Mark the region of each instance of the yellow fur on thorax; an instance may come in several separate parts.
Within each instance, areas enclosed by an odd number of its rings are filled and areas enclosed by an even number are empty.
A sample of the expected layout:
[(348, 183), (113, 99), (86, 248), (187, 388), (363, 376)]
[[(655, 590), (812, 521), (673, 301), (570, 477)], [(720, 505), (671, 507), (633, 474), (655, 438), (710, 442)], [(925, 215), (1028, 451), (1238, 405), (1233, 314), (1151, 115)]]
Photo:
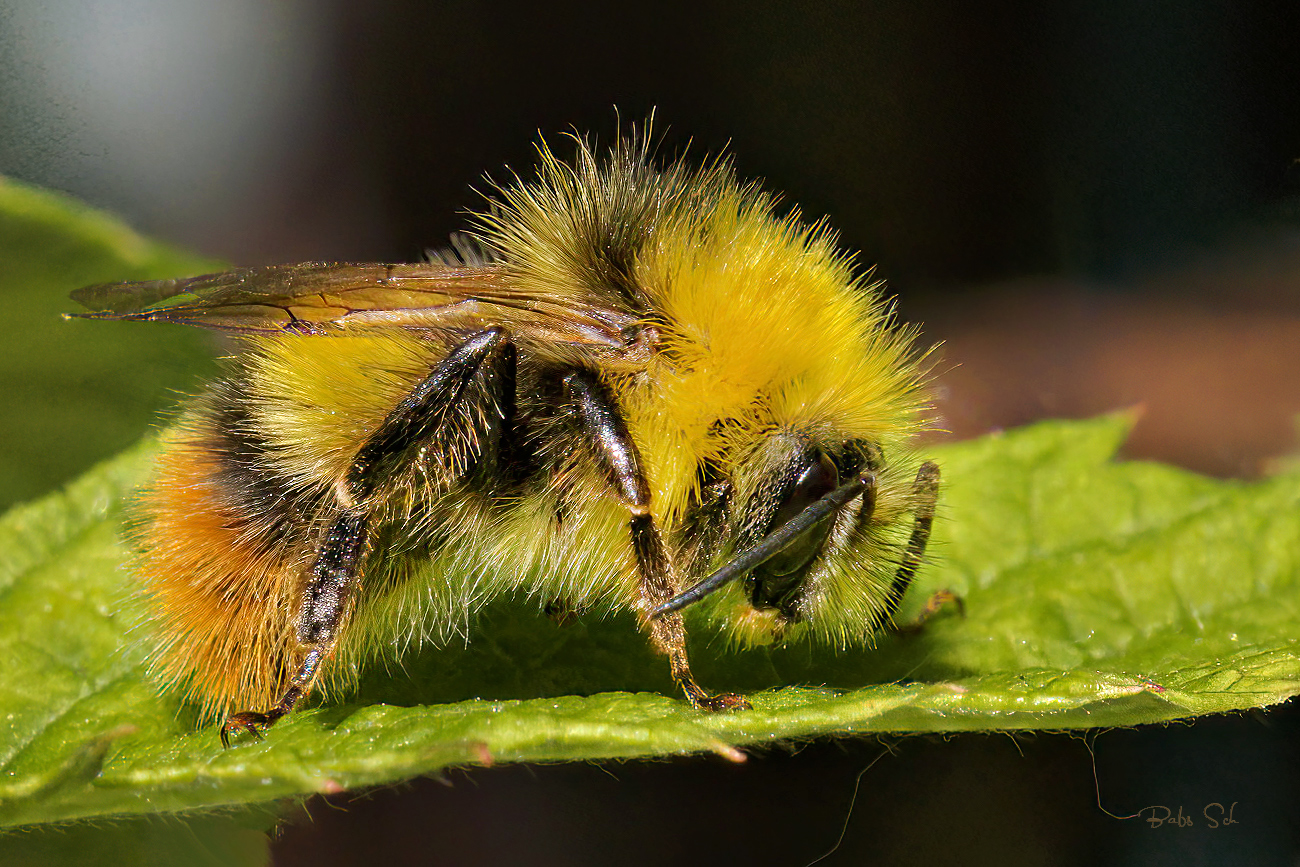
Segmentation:
[[(680, 515), (692, 493), (698, 461), (716, 460), (727, 450), (741, 451), (775, 428), (804, 430), (815, 439), (821, 429), (843, 438), (860, 438), (888, 448), (916, 434), (921, 403), (908, 334), (891, 331), (888, 311), (875, 293), (857, 284), (848, 261), (836, 252), (828, 232), (771, 216), (764, 201), (736, 192), (719, 200), (712, 211), (671, 220), (656, 228), (656, 243), (645, 251), (639, 275), (668, 324), (661, 335), (662, 362), (651, 369), (652, 387), (643, 391), (643, 403), (631, 411), (648, 452), (662, 460), (654, 481), (664, 515)], [(731, 422), (721, 436), (710, 428), (720, 418)]]
[[(574, 165), (562, 163), (543, 145), (537, 181), (503, 189), (500, 209), (482, 219), (483, 236), (500, 251), (505, 269), (532, 292), (566, 297), (601, 296), (587, 261), (567, 254), (575, 229), (620, 201), (638, 203), (630, 223), (611, 224), (619, 233), (634, 230), (641, 243), (632, 278), (649, 300), (648, 325), (659, 335), (658, 354), (640, 376), (620, 378), (618, 390), (655, 496), (652, 510), (670, 535), (696, 493), (699, 461), (715, 461), (723, 471), (736, 468), (774, 431), (805, 439), (810, 447), (838, 448), (851, 439), (870, 443), (885, 453), (887, 465), (878, 472), (876, 505), (866, 539), (822, 582), (819, 618), (809, 626), (840, 644), (868, 637), (881, 609), (907, 530), (898, 520), (912, 508), (905, 444), (923, 427), (926, 407), (922, 373), (912, 345), (915, 330), (898, 327), (877, 286), (865, 285), (824, 225), (801, 225), (797, 212), (777, 218), (770, 198), (752, 186), (739, 186), (725, 161), (694, 171), (676, 163), (662, 170), (648, 169), (643, 141), (618, 142), (604, 164), (581, 140)], [(701, 607), (728, 623), (737, 638), (751, 639), (768, 619), (749, 617), (737, 584)]]

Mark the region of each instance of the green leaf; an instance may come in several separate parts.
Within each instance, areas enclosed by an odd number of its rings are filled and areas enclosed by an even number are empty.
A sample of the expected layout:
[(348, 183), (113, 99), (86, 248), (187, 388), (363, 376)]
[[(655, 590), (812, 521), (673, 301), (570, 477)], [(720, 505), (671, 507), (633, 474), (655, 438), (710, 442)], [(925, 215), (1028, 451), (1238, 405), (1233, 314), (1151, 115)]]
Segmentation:
[[(711, 750), (734, 760), (749, 746), (825, 733), (1044, 729), (1137, 724), (1274, 704), (1300, 692), (1300, 649), (1292, 637), (1300, 603), (1300, 473), (1249, 484), (1211, 480), (1165, 466), (1111, 461), (1129, 423), (1118, 416), (1086, 422), (1056, 422), (933, 450), (946, 479), (930, 565), (922, 572), (902, 614), (915, 613), (934, 589), (949, 587), (965, 598), (967, 616), (945, 611), (916, 634), (883, 636), (877, 648), (842, 651), (806, 645), (738, 652), (697, 633), (692, 654), (701, 683), (751, 692), (753, 711), (719, 716), (698, 713), (677, 697), (666, 670), (627, 615), (559, 627), (526, 606), (505, 603), (481, 612), (468, 645), (423, 649), (369, 673), (353, 696), (288, 716), (261, 741), (222, 750), (213, 728), (197, 729), (193, 710), (160, 693), (140, 664), (148, 630), (133, 630), (133, 601), (120, 534), (124, 499), (148, 475), (154, 446), (147, 441), (82, 476), (62, 491), (14, 508), (0, 520), (0, 825), (224, 807), (395, 781), (455, 764), (651, 756)], [(115, 335), (141, 352), (142, 340)]]
[(756, 688), (753, 711), (723, 716), (701, 715), (674, 696), (665, 672), (626, 617), (565, 629), (517, 606), (496, 606), (485, 613), (469, 646), (426, 650), (406, 660), (407, 674), (372, 673), (352, 701), (297, 713), (279, 724), (265, 741), (222, 751), (213, 729), (193, 731), (191, 714), (148, 682), (121, 609), (126, 579), (117, 531), (122, 499), (147, 472), (152, 447), (138, 448), (78, 479), (67, 491), (13, 510), (0, 524), (0, 708), (0, 821), (20, 823), (119, 813), (184, 810), (376, 784), (470, 762), (632, 757), (712, 750), (733, 758), (735, 747), (831, 732), (979, 730), (1127, 725), (1272, 704), (1300, 692), (1300, 654), (1288, 627), (1296, 620), (1296, 552), (1300, 550), (1300, 477), (1289, 475), (1250, 485), (1215, 481), (1153, 464), (1107, 462), (1126, 425), (1114, 418), (1084, 423), (1051, 423), (937, 451), (950, 486), (938, 535), (940, 559), (911, 604), (942, 583), (964, 594), (968, 616), (940, 616), (917, 635), (888, 637), (877, 650), (838, 653), (806, 647), (742, 652), (696, 647), (702, 679), (715, 686)]
[(5, 398), (6, 412), (0, 415), (0, 509), (47, 492), (138, 440), (160, 411), (176, 403), (177, 390), (193, 390), (196, 372), (212, 372), (213, 342), (196, 329), (164, 328), (142, 342), (118, 323), (64, 322), (59, 314), (79, 310), (67, 297), (71, 290), (90, 283), (184, 275), (219, 269), (219, 264), (175, 251), (143, 238), (115, 220), (63, 196), (0, 177), (0, 299), (6, 319), (5, 352), (0, 353), (0, 392)]

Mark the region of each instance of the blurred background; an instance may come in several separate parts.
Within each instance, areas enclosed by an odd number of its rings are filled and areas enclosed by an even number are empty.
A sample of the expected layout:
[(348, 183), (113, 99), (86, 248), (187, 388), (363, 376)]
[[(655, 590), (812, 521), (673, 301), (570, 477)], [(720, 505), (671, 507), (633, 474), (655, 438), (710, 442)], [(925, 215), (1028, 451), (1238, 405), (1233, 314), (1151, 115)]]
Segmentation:
[[(1294, 2), (1002, 3), (919, 2), (548, 4), (374, 0), (368, 3), (230, 0), (0, 0), (0, 173), (67, 192), (120, 215), (145, 234), (240, 266), (306, 260), (413, 260), (444, 241), (482, 201), (483, 175), (528, 168), (537, 136), (575, 129), (602, 137), (654, 111), (663, 154), (703, 156), (727, 149), (744, 177), (758, 177), (810, 217), (825, 217), (898, 296), (901, 315), (941, 345), (937, 397), (946, 437), (965, 437), (1046, 417), (1082, 417), (1126, 406), (1144, 407), (1124, 456), (1160, 459), (1213, 475), (1252, 478), (1296, 454), (1300, 380), (1300, 8)], [(1298, 862), (1299, 714), (1293, 709), (1097, 736), (915, 738), (792, 745), (732, 768), (710, 758), (628, 765), (478, 769), (358, 797), (315, 798), (275, 843), (277, 864), (352, 864), (382, 848), (393, 863), (807, 863), (845, 837), (828, 862), (1113, 864)], [(43, 434), (39, 452), (16, 459), (28, 401), (53, 400), (48, 385), (7, 382), (12, 404), (2, 431), (7, 503), (40, 495), (133, 440), (172, 398), (150, 380), (135, 420), (91, 440)], [(1238, 803), (1235, 827), (1159, 828), (1111, 818), (1097, 807), (1125, 815), (1150, 804)], [(85, 411), (75, 388), (94, 390), (90, 370), (63, 388), (67, 413)], [(168, 388), (193, 389), (193, 368), (180, 365)], [(866, 766), (853, 813), (854, 780)]]

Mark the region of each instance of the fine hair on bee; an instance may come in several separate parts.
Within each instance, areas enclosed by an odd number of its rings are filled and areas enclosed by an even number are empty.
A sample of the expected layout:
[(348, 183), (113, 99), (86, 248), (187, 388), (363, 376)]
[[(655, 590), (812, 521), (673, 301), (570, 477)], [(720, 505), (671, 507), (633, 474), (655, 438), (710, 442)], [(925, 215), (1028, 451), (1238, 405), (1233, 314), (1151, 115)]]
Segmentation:
[(706, 711), (748, 708), (745, 697), (703, 690), (690, 673), (682, 608), (697, 606), (697, 621), (748, 645), (806, 633), (838, 645), (869, 643), (891, 620), (923, 559), (940, 485), (935, 463), (906, 466), (906, 445), (927, 423), (924, 358), (877, 285), (857, 270), (825, 224), (777, 212), (773, 196), (737, 179), (728, 160), (657, 162), (645, 134), (631, 132), (603, 151), (577, 135), (568, 162), (540, 142), (536, 173), (499, 186), (452, 251), (419, 264), (308, 264), (241, 269), (183, 279), (89, 286), (73, 294), (88, 318), (185, 323), (235, 334), (239, 351), (164, 437), (155, 477), (138, 499), (134, 563), (158, 638), (152, 661), (161, 678), (222, 723), (221, 741), (243, 731), (259, 735), (315, 689), (346, 685), (366, 661), (420, 639), (447, 639), (496, 594), (526, 595), (560, 614), (589, 610), (632, 610), (690, 702)]

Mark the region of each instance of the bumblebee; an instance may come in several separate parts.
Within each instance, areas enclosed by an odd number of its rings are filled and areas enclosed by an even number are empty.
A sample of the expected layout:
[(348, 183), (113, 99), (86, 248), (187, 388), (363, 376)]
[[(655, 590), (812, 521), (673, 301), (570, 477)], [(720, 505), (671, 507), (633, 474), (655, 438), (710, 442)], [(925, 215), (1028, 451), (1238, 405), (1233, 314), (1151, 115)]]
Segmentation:
[(317, 687), (346, 684), (367, 660), (422, 639), (439, 640), (466, 628), (482, 603), (501, 593), (527, 594), (554, 612), (631, 609), (691, 703), (705, 710), (747, 709), (743, 696), (703, 690), (689, 671), (682, 608), (699, 603), (704, 620), (744, 644), (772, 642), (805, 630), (840, 645), (866, 642), (893, 617), (924, 556), (940, 485), (937, 465), (899, 466), (907, 443), (926, 423), (925, 373), (913, 330), (899, 325), (879, 286), (858, 272), (825, 224), (778, 213), (774, 197), (737, 179), (729, 162), (657, 164), (643, 136), (633, 134), (603, 152), (579, 136), (569, 162), (541, 142), (536, 174), (498, 187), (455, 248), (419, 264), (307, 264), (240, 269), (184, 279), (95, 285), (74, 292), (86, 318), (184, 323), (235, 334), (240, 351), (166, 436), (154, 479), (138, 500), (135, 567), (157, 628), (154, 669), (211, 717), (224, 717), (220, 739), (267, 730)]

